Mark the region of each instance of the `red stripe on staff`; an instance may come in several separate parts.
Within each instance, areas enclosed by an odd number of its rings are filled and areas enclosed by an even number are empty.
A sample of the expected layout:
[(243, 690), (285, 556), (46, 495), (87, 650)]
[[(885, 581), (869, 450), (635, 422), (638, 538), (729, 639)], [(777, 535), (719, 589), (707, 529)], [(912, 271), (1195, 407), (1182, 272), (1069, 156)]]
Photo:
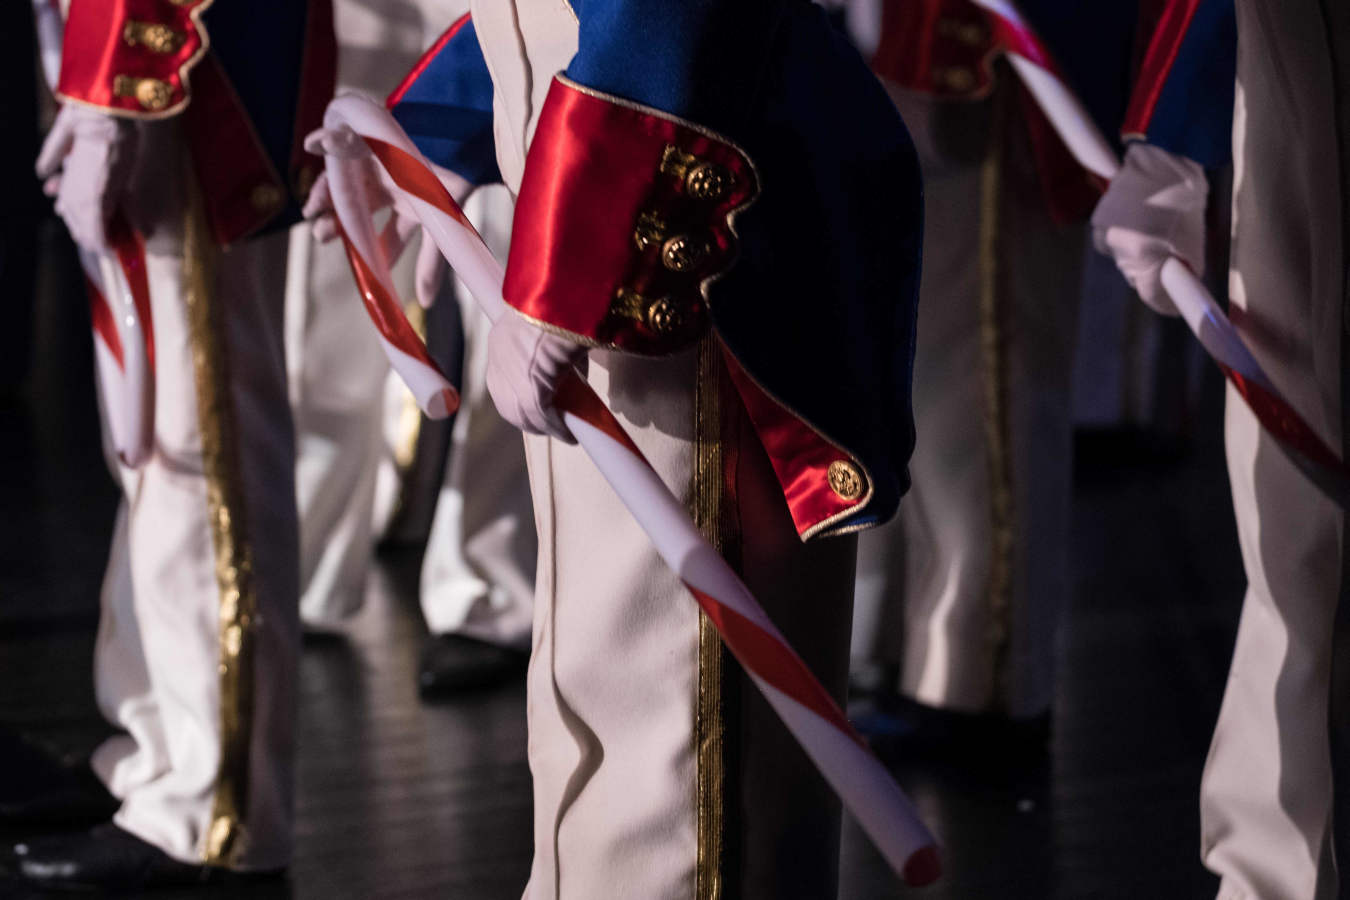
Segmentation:
[[(422, 342), (407, 320), (398, 301), (385, 289), (339, 224), (337, 228), (342, 241), (356, 282), (364, 304), (371, 319), (383, 337), (400, 350), (445, 377), (440, 368), (426, 351)], [(458, 398), (450, 391), (441, 391), (449, 413), (458, 408)]]
[(105, 296), (96, 284), (86, 275), (85, 281), (89, 299), (92, 329), (102, 340), (114, 357), (119, 367), (125, 370), (124, 352), (121, 340), (114, 320), (112, 311)]

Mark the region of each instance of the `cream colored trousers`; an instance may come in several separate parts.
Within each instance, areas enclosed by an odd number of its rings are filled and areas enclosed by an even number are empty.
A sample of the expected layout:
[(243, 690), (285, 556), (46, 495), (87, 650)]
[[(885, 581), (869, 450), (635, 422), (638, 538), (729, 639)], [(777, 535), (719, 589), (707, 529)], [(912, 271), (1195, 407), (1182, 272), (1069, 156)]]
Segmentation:
[[(1343, 513), (1294, 468), (1230, 388), (1226, 420), (1227, 457), (1243, 561), (1249, 582), (1228, 682), (1203, 779), (1201, 803), (1203, 861), (1223, 878), (1220, 896), (1229, 900), (1296, 900), (1335, 896), (1336, 881), (1324, 846), (1332, 793), (1327, 710), (1332, 627), (1341, 590)], [(1234, 135), (1235, 175), (1233, 254), (1230, 277), (1231, 317), (1276, 386), (1332, 448), (1341, 447), (1344, 400), (1341, 385), (1346, 327), (1344, 242), (1335, 60), (1341, 58), (1340, 85), (1347, 85), (1344, 55), (1350, 48), (1350, 34), (1343, 16), (1329, 29), (1320, 0), (1239, 0), (1239, 86)]]
[(1071, 479), (1071, 380), (1084, 248), (1083, 226), (1054, 224), (1047, 209), (1016, 98), (1004, 92), (989, 103), (942, 103), (911, 92), (891, 91), (914, 138), (925, 177), (925, 237), (913, 398), (918, 439), (910, 470), (914, 484), (894, 522), (860, 536), (853, 657), (855, 665), (875, 661), (900, 664), (899, 691), (917, 701), (945, 709), (1029, 716), (1047, 712), (1052, 701), (1056, 628), (1069, 590), (1068, 553)]
[[(149, 240), (147, 260), (155, 343), (155, 451), (142, 469), (117, 471), (124, 494), (105, 578), (95, 662), (96, 694), (102, 713), (127, 734), (107, 740), (94, 754), (93, 767), (122, 802), (115, 823), (180, 860), (252, 869), (284, 868), (291, 856), (296, 668), (299, 646), (296, 521), (293, 472), (294, 450), (281, 331), (287, 240), (284, 232), (244, 241), (219, 254), (200, 229), (185, 228), (185, 194), (170, 173), (161, 184), (162, 213)], [(185, 164), (173, 122), (153, 129), (168, 174)]]
[[(461, 407), (452, 434), (447, 471), (435, 484), (403, 485), (395, 457), (406, 430), (403, 413), (410, 398), (391, 371), (358, 295), (341, 244), (315, 245), (308, 224), (293, 228), (287, 298), (287, 341), (298, 444), (297, 489), (301, 520), (301, 617), (309, 628), (332, 628), (361, 609), (375, 544), (403, 489), (436, 491), (435, 512), (421, 579), (421, 604), (432, 633), (460, 632), (504, 645), (528, 646), (535, 549), (523, 448), (518, 433), (499, 418), (484, 390), (483, 321), (462, 283), (457, 292), (465, 348)], [(467, 0), (392, 0), (378, 9), (358, 0), (336, 0), (340, 86), (378, 97), (386, 95), (445, 28), (468, 8)], [(469, 200), (466, 210), (504, 259), (513, 207), (508, 193), (500, 188), (486, 188)], [(394, 268), (395, 283), (404, 299), (413, 300), (413, 247)]]

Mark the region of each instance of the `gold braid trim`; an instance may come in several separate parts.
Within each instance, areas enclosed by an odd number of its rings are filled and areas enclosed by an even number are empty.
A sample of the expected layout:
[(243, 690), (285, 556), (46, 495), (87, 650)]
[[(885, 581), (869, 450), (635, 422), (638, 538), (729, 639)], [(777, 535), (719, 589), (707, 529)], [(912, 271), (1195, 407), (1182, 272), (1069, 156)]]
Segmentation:
[[(702, 612), (699, 617), (699, 676), (695, 728), (697, 841), (696, 900), (721, 900), (725, 896), (723, 875), (726, 826), (726, 762), (724, 693), (727, 689), (725, 651), (717, 629)], [(699, 341), (695, 395), (695, 456), (693, 514), (701, 532), (723, 556), (736, 549), (736, 530), (725, 501), (725, 465), (722, 399), (727, 380), (718, 340), (708, 333)]]
[(1006, 89), (995, 91), (989, 144), (981, 173), (981, 205), (979, 227), (979, 316), (980, 340), (984, 366), (985, 435), (988, 454), (992, 543), (989, 580), (991, 619), (988, 637), (994, 658), (994, 702), (1004, 703), (1012, 580), (1013, 527), (1013, 501), (1006, 385), (1007, 364), (999, 298), (1000, 265), (999, 254), (1000, 210), (1002, 199), (1002, 173), (1008, 97)]
[(184, 236), (183, 280), (193, 358), (203, 467), (207, 486), (207, 504), (214, 549), (219, 596), (221, 756), (210, 823), (203, 849), (203, 861), (210, 865), (231, 866), (246, 849), (247, 839), (244, 823), (247, 813), (254, 691), (254, 632), (258, 622), (251, 547), (248, 541), (234, 417), (228, 385), (228, 356), (222, 337), (224, 325), (214, 291), (216, 249), (207, 232), (200, 196), (190, 176), (190, 198)]

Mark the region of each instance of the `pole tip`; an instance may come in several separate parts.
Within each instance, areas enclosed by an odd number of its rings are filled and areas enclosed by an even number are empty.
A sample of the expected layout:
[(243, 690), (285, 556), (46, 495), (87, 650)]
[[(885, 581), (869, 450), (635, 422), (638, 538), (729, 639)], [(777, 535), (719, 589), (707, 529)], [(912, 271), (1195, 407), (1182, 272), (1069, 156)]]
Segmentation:
[(922, 848), (913, 853), (906, 862), (903, 868), (902, 877), (907, 885), (917, 887), (933, 883), (941, 876), (942, 870), (939, 852), (935, 846), (930, 845)]

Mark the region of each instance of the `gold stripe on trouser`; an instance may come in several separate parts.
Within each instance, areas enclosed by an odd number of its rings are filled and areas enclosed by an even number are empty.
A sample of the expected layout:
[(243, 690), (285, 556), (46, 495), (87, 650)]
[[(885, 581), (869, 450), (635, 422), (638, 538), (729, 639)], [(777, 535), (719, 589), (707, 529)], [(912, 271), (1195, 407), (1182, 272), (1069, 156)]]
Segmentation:
[[(996, 706), (1007, 702), (1007, 656), (1010, 628), (1013, 542), (1013, 504), (1007, 396), (1007, 363), (1005, 338), (1001, 321), (999, 245), (1000, 211), (1002, 199), (1005, 132), (1008, 124), (1008, 89), (995, 90), (989, 143), (981, 172), (981, 202), (979, 226), (979, 315), (980, 341), (984, 365), (984, 427), (988, 457), (990, 496), (991, 551), (988, 588), (991, 617), (988, 636), (993, 656), (993, 701)], [(1012, 78), (1012, 72), (1004, 67), (1005, 84)]]
[[(725, 896), (724, 876), (726, 787), (726, 765), (724, 693), (726, 689), (725, 652), (718, 630), (702, 612), (699, 617), (699, 672), (695, 722), (697, 843), (696, 900), (719, 900)], [(699, 343), (695, 404), (695, 459), (693, 493), (693, 510), (697, 526), (714, 547), (735, 565), (736, 535), (732, 513), (725, 502), (725, 453), (722, 394), (728, 387), (718, 339), (710, 334)]]
[(207, 864), (228, 866), (240, 857), (245, 847), (254, 686), (254, 631), (258, 620), (251, 547), (248, 540), (235, 425), (229, 387), (228, 355), (223, 337), (225, 326), (215, 293), (215, 245), (207, 231), (199, 193), (189, 175), (190, 202), (184, 232), (183, 281), (193, 359), (203, 465), (219, 595), (219, 653), (221, 752), (210, 822), (202, 857)]

